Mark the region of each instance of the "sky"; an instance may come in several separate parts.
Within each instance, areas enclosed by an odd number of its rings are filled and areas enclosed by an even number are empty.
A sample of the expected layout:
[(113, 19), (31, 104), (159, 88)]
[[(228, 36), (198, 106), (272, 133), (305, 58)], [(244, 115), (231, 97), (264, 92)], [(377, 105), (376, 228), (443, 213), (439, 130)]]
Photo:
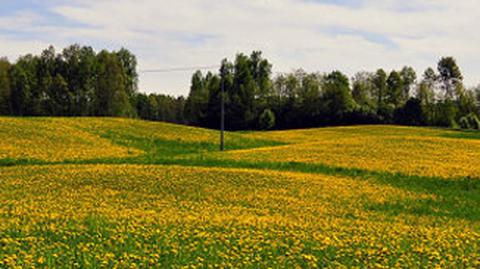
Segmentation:
[(218, 65), (223, 58), (234, 59), (235, 55), (241, 52), (249, 54), (253, 50), (261, 50), (263, 54), (273, 65), (274, 73), (287, 72), (300, 68), (310, 72), (327, 72), (339, 70), (351, 76), (359, 70), (373, 71), (379, 68), (388, 70), (399, 69), (405, 65), (413, 66), (420, 74), (428, 67), (435, 67), (441, 56), (454, 56), (462, 69), (467, 87), (480, 84), (480, 1), (476, 0), (243, 0), (74, 0), (67, 1), (53, 0), (0, 0), (0, 56), (5, 56), (14, 61), (21, 55), (29, 53), (38, 54), (51, 44), (59, 50), (73, 43), (91, 46), (97, 50), (127, 48), (137, 56), (140, 75), (139, 91), (179, 95), (188, 94), (192, 71), (183, 71), (163, 73), (146, 73), (142, 70)]

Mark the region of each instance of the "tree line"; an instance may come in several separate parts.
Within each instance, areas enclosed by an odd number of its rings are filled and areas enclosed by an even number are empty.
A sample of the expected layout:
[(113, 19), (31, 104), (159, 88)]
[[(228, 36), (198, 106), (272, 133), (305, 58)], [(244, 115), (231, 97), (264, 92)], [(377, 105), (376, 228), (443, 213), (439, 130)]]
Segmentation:
[(103, 50), (97, 53), (91, 47), (75, 45), (63, 49), (62, 53), (57, 53), (54, 47), (50, 46), (39, 55), (28, 54), (20, 57), (15, 63), (11, 63), (5, 58), (0, 58), (0, 115), (25, 116), (99, 116), (140, 117), (146, 119), (176, 122), (185, 122), (182, 118), (184, 99), (158, 94), (147, 95), (138, 92), (137, 58), (128, 50), (124, 48), (117, 51), (111, 51)]
[(208, 73), (204, 75), (199, 71), (193, 74), (190, 92), (185, 104), (185, 118), (188, 124), (211, 128), (218, 128), (220, 120), (220, 98), (222, 84), (225, 92), (224, 97), (226, 105), (226, 128), (230, 130), (281, 129), (304, 128), (337, 125), (364, 124), (395, 124), (419, 126), (436, 126), (473, 129), (480, 129), (480, 87), (472, 89), (465, 88), (461, 71), (453, 57), (442, 57), (435, 68), (428, 68), (419, 78), (413, 68), (406, 66), (399, 70), (386, 71), (382, 69), (372, 72), (360, 71), (350, 79), (339, 70), (328, 73), (308, 73), (300, 69), (290, 73), (278, 75), (272, 78), (272, 65), (256, 50), (250, 55), (238, 54), (233, 62), (223, 60), (218, 74)]
[(286, 74), (272, 75), (272, 65), (258, 50), (249, 54), (237, 54), (233, 62), (224, 58), (218, 73), (197, 71), (192, 75), (190, 91), (187, 97), (176, 97), (160, 94), (146, 94), (138, 91), (137, 61), (135, 55), (123, 48), (117, 51), (103, 50), (97, 53), (89, 46), (70, 45), (59, 53), (51, 46), (38, 55), (22, 55), (15, 63), (11, 63), (5, 58), (0, 58), (0, 115), (27, 116), (103, 116), (136, 117), (149, 120), (162, 121), (212, 128), (220, 128), (220, 106), (222, 95), (225, 102), (226, 128), (230, 130), (255, 130), (304, 128), (335, 125), (362, 124), (400, 124), (407, 125), (456, 127), (480, 129), (480, 88), (466, 89), (463, 83), (463, 76), (454, 58), (448, 57), (441, 58), (435, 69), (430, 67), (419, 77), (411, 66), (387, 72), (382, 69), (372, 72), (360, 71), (351, 78), (339, 71), (324, 73), (308, 73), (300, 69)]

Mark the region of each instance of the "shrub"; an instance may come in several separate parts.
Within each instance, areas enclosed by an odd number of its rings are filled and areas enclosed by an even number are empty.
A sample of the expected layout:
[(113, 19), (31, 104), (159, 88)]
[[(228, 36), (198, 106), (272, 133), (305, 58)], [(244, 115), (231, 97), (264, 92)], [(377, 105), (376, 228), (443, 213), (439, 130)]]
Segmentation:
[(272, 129), (275, 125), (275, 116), (273, 112), (269, 109), (265, 109), (262, 113), (259, 118), (259, 126), (261, 130), (267, 130)]
[(462, 129), (473, 129), (480, 130), (480, 120), (476, 114), (472, 113), (471, 113), (467, 115), (461, 118), (460, 117), (459, 124)]

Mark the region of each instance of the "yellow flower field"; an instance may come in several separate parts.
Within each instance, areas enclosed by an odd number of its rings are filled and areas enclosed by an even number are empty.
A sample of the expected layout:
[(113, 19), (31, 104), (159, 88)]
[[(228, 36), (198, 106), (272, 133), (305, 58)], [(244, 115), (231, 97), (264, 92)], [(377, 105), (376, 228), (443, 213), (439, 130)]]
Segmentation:
[[(16, 118), (0, 117), (0, 159), (21, 160), (31, 160), (45, 162), (81, 161), (92, 160), (132, 158), (147, 154), (162, 154), (167, 155), (188, 152), (206, 152), (217, 148), (218, 132), (206, 129), (156, 122), (150, 122), (130, 119), (114, 118)], [(248, 148), (255, 147), (262, 140), (245, 137), (239, 134), (227, 132), (226, 137), (230, 143), (229, 147), (240, 148)], [(173, 148), (174, 152), (168, 152)]]
[(0, 118), (0, 268), (480, 268), (480, 134), (437, 129), (385, 126), (356, 126), (287, 131), (226, 133), (227, 152), (218, 152), (218, 131), (128, 119), (98, 118)]
[(240, 161), (261, 162), (273, 162), (317, 164), (339, 167), (413, 175), (444, 177), (480, 177), (480, 140), (439, 137), (442, 131), (417, 128), (395, 127), (349, 127), (331, 128), (295, 131), (270, 132), (255, 134), (251, 136), (273, 139), (294, 144), (283, 146), (267, 147), (256, 149), (242, 150), (216, 154), (215, 158)]
[(77, 128), (69, 124), (65, 124), (61, 121), (53, 119), (39, 119), (33, 120), (29, 119), (11, 118), (0, 117), (0, 159), (29, 159), (47, 161), (54, 161), (75, 160), (105, 158), (116, 158), (132, 156), (140, 154), (140, 150), (133, 148), (128, 148), (113, 144), (111, 141)]
[(420, 194), (359, 179), (299, 173), (217, 168), (191, 168), (174, 166), (114, 165), (60, 165), (5, 168), (1, 170), (0, 206), (0, 263), (7, 267), (56, 266), (70, 264), (74, 267), (163, 267), (167, 266), (195, 268), (206, 266), (215, 267), (328, 267), (332, 268), (357, 266), (368, 267), (401, 267), (408, 268), (424, 266), (479, 267), (480, 238), (478, 221), (452, 220), (427, 214), (418, 216), (406, 211), (394, 216), (386, 215), (375, 206), (393, 202), (404, 202), (413, 207), (423, 201), (436, 201), (440, 198), (430, 194)]

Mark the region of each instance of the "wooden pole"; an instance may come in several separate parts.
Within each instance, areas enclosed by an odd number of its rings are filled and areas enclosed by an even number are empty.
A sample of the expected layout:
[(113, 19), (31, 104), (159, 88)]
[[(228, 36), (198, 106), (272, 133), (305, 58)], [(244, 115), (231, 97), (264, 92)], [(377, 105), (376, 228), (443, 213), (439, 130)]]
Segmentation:
[(220, 135), (220, 151), (224, 151), (224, 137), (225, 121), (225, 117), (224, 98), (224, 78), (222, 78), (221, 87), (221, 112)]

